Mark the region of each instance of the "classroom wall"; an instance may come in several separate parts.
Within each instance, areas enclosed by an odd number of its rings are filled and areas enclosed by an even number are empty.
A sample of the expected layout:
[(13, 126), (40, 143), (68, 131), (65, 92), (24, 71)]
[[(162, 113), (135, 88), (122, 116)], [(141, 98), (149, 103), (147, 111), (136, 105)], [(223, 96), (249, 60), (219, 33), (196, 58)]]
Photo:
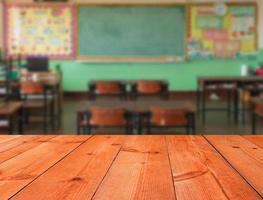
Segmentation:
[[(86, 91), (87, 87), (87, 82), (92, 79), (149, 79), (153, 78), (160, 79), (167, 79), (170, 83), (171, 90), (196, 90), (196, 77), (203, 75), (240, 75), (240, 66), (243, 64), (248, 64), (254, 67), (256, 67), (258, 63), (263, 61), (263, 37), (259, 37), (260, 56), (258, 60), (226, 60), (194, 61), (183, 63), (115, 63), (93, 64), (81, 63), (74, 60), (68, 61), (52, 61), (51, 65), (54, 66), (59, 64), (63, 70), (64, 76), (64, 87), (65, 91)], [(259, 33), (263, 33), (263, 0), (253, 0), (247, 1), (243, 0), (234, 0), (226, 2), (258, 2), (259, 24)], [(211, 2), (211, 0), (207, 1), (203, 0), (164, 0), (167, 2), (176, 2), (180, 3), (193, 2)], [(0, 19), (0, 47), (3, 47), (3, 27), (2, 16)], [(32, 0), (5, 0), (9, 3), (20, 2), (32, 2)], [(89, 2), (98, 2), (98, 0), (74, 0), (74, 2), (82, 3)], [(142, 0), (119, 0), (121, 2), (142, 2)], [(143, 0), (145, 2), (164, 2), (160, 0)], [(116, 0), (99, 0), (105, 2), (116, 2)], [(2, 15), (2, 4), (0, 1), (0, 16)]]

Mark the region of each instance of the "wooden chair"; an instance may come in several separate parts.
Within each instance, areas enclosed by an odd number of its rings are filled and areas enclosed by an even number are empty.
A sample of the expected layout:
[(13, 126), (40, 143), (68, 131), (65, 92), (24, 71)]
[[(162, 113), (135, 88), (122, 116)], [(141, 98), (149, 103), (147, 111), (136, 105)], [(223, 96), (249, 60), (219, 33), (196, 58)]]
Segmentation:
[(170, 108), (154, 107), (152, 107), (149, 109), (151, 116), (147, 129), (149, 134), (153, 128), (178, 128), (182, 127), (185, 128), (187, 133), (189, 133), (191, 129), (193, 134), (194, 132), (195, 134), (195, 127), (194, 114), (192, 115), (185, 110), (184, 109)]
[(54, 104), (52, 96), (53, 96), (45, 85), (41, 84), (41, 83), (29, 80), (22, 80), (20, 84), (21, 99), (23, 100), (23, 113), (24, 115), (23, 120), (24, 122), (28, 122), (29, 112), (31, 110), (42, 110), (43, 122), (43, 131), (46, 132), (47, 130), (48, 125), (51, 124), (51, 125), (54, 130), (55, 126), (55, 119), (54, 108)]
[(160, 96), (161, 99), (168, 99), (169, 97), (168, 84), (162, 81), (156, 80), (141, 80), (139, 81), (138, 81), (132, 85), (132, 96), (135, 100), (140, 96)]
[(86, 111), (82, 111), (78, 113), (77, 126), (77, 130), (78, 134), (82, 133), (86, 133), (91, 134), (92, 130), (93, 129), (101, 127), (111, 128), (116, 127), (124, 128), (128, 134), (130, 130), (128, 112), (123, 108), (110, 108), (96, 107), (92, 107)]
[(117, 96), (121, 99), (119, 100), (125, 100), (126, 98), (126, 85), (119, 81), (93, 81), (89, 83), (88, 88), (89, 88), (88, 95), (90, 100), (97, 100), (95, 99), (99, 96)]

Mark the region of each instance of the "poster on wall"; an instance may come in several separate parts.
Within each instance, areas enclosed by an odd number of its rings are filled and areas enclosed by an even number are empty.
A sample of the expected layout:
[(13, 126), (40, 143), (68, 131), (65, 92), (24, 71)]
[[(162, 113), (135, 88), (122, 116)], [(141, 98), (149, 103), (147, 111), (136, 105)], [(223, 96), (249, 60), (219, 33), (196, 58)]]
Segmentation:
[(193, 5), (190, 9), (190, 35), (188, 39), (188, 57), (191, 59), (199, 59), (228, 58), (245, 58), (257, 56), (257, 47), (256, 43), (257, 38), (256, 33), (257, 33), (256, 22), (256, 5), (248, 5), (244, 6), (240, 5), (226, 5), (226, 12), (222, 15), (216, 14), (215, 9), (213, 5)]
[(27, 56), (47, 56), (51, 58), (73, 58), (75, 55), (75, 45), (74, 20), (73, 22), (74, 14), (74, 9), (72, 6), (63, 4), (62, 5), (58, 4), (53, 5), (45, 4), (46, 5), (41, 4), (35, 5), (8, 5), (5, 11), (6, 28), (5, 39), (6, 52), (8, 56), (14, 56), (18, 55)]

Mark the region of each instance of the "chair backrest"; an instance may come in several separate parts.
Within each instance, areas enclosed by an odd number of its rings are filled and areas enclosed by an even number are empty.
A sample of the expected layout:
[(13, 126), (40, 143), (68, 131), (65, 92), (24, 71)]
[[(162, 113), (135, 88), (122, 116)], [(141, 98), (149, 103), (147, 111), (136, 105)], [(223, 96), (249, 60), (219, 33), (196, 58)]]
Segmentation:
[(152, 107), (150, 108), (151, 118), (151, 124), (159, 126), (183, 126), (187, 124), (186, 112), (187, 111), (183, 109), (167, 108), (156, 107)]
[(44, 92), (44, 88), (42, 84), (38, 82), (36, 82), (29, 80), (25, 80), (21, 81), (20, 85), (20, 89), (22, 94), (40, 94)]
[(109, 108), (97, 107), (93, 107), (89, 109), (89, 110), (91, 114), (90, 124), (92, 125), (107, 126), (122, 126), (126, 124), (125, 112), (126, 112), (124, 108)]
[(120, 86), (120, 82), (118, 81), (96, 81), (95, 83), (95, 87), (96, 93), (103, 94), (112, 94), (119, 93), (121, 89)]
[(139, 93), (150, 94), (155, 94), (160, 93), (162, 88), (161, 85), (161, 81), (153, 80), (141, 80), (137, 82), (137, 90)]

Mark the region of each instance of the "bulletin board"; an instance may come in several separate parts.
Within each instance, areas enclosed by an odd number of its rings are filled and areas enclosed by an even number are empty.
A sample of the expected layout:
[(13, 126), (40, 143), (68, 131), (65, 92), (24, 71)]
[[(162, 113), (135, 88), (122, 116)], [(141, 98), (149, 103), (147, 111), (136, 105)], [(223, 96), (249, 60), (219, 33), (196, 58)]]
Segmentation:
[(220, 15), (215, 13), (215, 8), (213, 4), (204, 5), (200, 4), (190, 5), (190, 28), (189, 37), (187, 42), (188, 54), (189, 59), (206, 58), (210, 59), (215, 58), (239, 58), (257, 56), (257, 8), (256, 4), (225, 4), (225, 13)]
[(60, 58), (66, 59), (75, 57), (75, 39), (74, 6), (63, 4), (40, 4), (24, 5), (18, 4), (20, 5), (7, 5), (5, 8), (5, 44), (6, 54), (9, 56), (14, 56), (18, 55), (25, 56), (47, 56), (51, 58)]

